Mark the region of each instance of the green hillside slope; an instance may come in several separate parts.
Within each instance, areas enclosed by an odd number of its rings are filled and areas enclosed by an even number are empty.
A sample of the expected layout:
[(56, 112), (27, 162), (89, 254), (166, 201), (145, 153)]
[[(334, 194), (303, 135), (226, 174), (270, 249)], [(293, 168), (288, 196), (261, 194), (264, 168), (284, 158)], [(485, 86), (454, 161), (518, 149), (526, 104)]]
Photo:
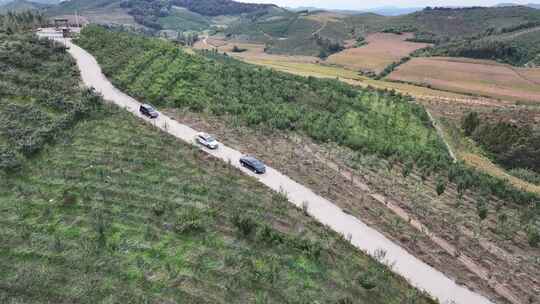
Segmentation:
[(435, 8), (397, 17), (377, 17), (370, 15), (365, 15), (350, 17), (347, 21), (351, 27), (364, 28), (370, 31), (391, 31), (396, 32), (407, 31), (416, 33), (415, 41), (435, 43), (435, 49), (427, 53), (430, 55), (490, 59), (503, 61), (515, 65), (522, 65), (535, 62), (535, 58), (540, 54), (540, 31), (532, 30), (540, 27), (540, 10), (522, 6), (515, 6), (511, 7), (478, 7), (458, 9)]
[[(444, 145), (432, 127), (424, 109), (406, 97), (391, 92), (355, 88), (335, 80), (324, 80), (300, 77), (242, 63), (228, 57), (209, 52), (193, 55), (187, 54), (170, 42), (122, 33), (111, 32), (99, 27), (86, 27), (77, 42), (95, 55), (109, 78), (118, 86), (133, 96), (153, 103), (159, 106), (177, 108), (210, 114), (217, 117), (230, 118), (232, 124), (241, 125), (253, 130), (263, 130), (269, 133), (297, 132), (321, 143), (331, 143), (348, 148), (361, 154), (373, 154), (403, 164), (404, 168), (417, 168), (423, 176), (435, 179), (439, 176), (444, 180), (457, 184), (460, 192), (469, 191), (491, 195), (526, 207), (537, 198), (534, 194), (521, 191), (502, 180), (479, 173), (460, 164), (452, 163)], [(525, 211), (533, 218), (540, 214), (540, 209), (529, 208)]]
[(16, 1), (9, 2), (5, 4), (0, 6), (0, 13), (11, 12), (18, 12), (29, 11), (29, 10), (33, 11), (42, 9), (46, 7), (47, 7), (47, 5), (35, 2), (23, 0), (14, 0)]
[(355, 148), (387, 156), (394, 156), (428, 163), (435, 167), (445, 164), (449, 159), (446, 149), (430, 126), (429, 118), (422, 107), (412, 103), (404, 96), (370, 90), (359, 90), (335, 80), (324, 80), (300, 77), (248, 65), (218, 55), (211, 59), (198, 55), (186, 54), (173, 43), (128, 34), (111, 32), (99, 27), (86, 27), (78, 43), (96, 55), (104, 70), (114, 83), (131, 94), (159, 105), (164, 105), (181, 108), (185, 107), (197, 111), (209, 111), (218, 115), (235, 114), (248, 126), (270, 130), (301, 131), (320, 141), (332, 141)]
[(73, 62), (63, 48), (28, 35), (1, 33), (0, 51), (2, 78), (0, 94), (0, 137), (3, 161), (6, 155), (20, 155), (16, 168), (3, 166), (0, 176), (0, 303), (301, 303), (321, 301), (325, 303), (434, 303), (394, 275), (384, 266), (357, 251), (343, 238), (333, 233), (290, 205), (284, 196), (271, 191), (227, 165), (137, 119), (123, 110), (102, 103), (101, 98), (79, 87), (80, 78)]

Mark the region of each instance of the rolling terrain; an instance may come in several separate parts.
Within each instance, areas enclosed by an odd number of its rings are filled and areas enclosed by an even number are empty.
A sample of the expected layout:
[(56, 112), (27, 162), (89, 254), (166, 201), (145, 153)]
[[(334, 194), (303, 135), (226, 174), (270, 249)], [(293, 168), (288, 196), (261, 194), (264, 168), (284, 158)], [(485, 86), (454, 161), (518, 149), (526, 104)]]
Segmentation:
[[(81, 89), (78, 69), (63, 46), (28, 34), (6, 34), (2, 28), (0, 54), (2, 70), (0, 137), (2, 148), (0, 246), (0, 301), (4, 303), (87, 303), (110, 302), (137, 303), (160, 302), (203, 303), (231, 303), (263, 301), (267, 303), (300, 303), (323, 300), (330, 303), (382, 303), (410, 301), (417, 303), (435, 303), (383, 266), (384, 255), (377, 261), (355, 250), (347, 240), (317, 223), (300, 209), (292, 208), (283, 194), (271, 191), (226, 163), (221, 162), (135, 118), (124, 110), (111, 107), (91, 90)], [(7, 154), (12, 161), (6, 164)]]
[(15, 0), (15, 1), (4, 3), (6, 4), (0, 5), (0, 13), (13, 12), (35, 11), (43, 9), (47, 7), (48, 5), (36, 2), (29, 1), (23, 0)]
[(500, 64), (495, 62), (461, 58), (435, 57), (428, 58), (415, 58), (399, 67), (387, 78), (394, 81), (401, 81), (423, 85), (438, 89), (487, 96), (507, 100), (535, 103), (540, 100), (540, 68), (516, 68), (506, 64)]
[(349, 48), (341, 52), (331, 55), (325, 62), (329, 64), (339, 65), (351, 70), (360, 71), (366, 74), (370, 73), (379, 74), (388, 66), (395, 62), (399, 61), (403, 58), (407, 57), (414, 51), (430, 46), (431, 44), (410, 42), (406, 40), (414, 36), (410, 34), (397, 35), (389, 33), (374, 33), (366, 36), (365, 43), (368, 45), (357, 47)]
[[(506, 182), (458, 165), (451, 165), (447, 155), (437, 161), (426, 161), (428, 156), (438, 158), (436, 151), (446, 151), (441, 142), (432, 146), (421, 137), (437, 137), (433, 129), (414, 122), (417, 118), (428, 119), (423, 114), (398, 101), (402, 96), (387, 104), (384, 99), (394, 100), (390, 91), (361, 90), (361, 101), (348, 111), (349, 98), (357, 99), (353, 94), (346, 98), (349, 87), (334, 81), (318, 81), (314, 78), (301, 78), (250, 66), (208, 51), (193, 55), (185, 54), (171, 43), (88, 27), (77, 42), (95, 54), (107, 74), (116, 85), (140, 99), (152, 101), (189, 125), (196, 124), (219, 134), (230, 144), (242, 150), (247, 149), (257, 155), (264, 155), (263, 160), (305, 185), (313, 185), (318, 194), (331, 200), (349, 213), (366, 221), (420, 258), (469, 286), (504, 302), (520, 303), (536, 293), (534, 282), (539, 272), (533, 258), (517, 266), (512, 263), (512, 257), (538, 255), (535, 220), (538, 211), (527, 203), (535, 199), (533, 194), (517, 190)], [(341, 132), (333, 117), (325, 114), (328, 110), (317, 101), (326, 99), (324, 91), (331, 92), (333, 100), (341, 100), (332, 113), (358, 113), (364, 117), (354, 123), (358, 128), (348, 129), (353, 133)], [(288, 97), (287, 92), (303, 92), (303, 83), (311, 87), (312, 93), (297, 93), (296, 96), (310, 96), (307, 100)], [(317, 127), (319, 122), (313, 115), (325, 118), (325, 128)], [(510, 269), (521, 275), (510, 278), (503, 274)], [(116, 47), (131, 55), (119, 59)], [(299, 111), (309, 118), (310, 124), (294, 114)], [(411, 220), (418, 221), (418, 226), (408, 226)], [(417, 143), (415, 148), (408, 146), (409, 140)], [(364, 141), (358, 147), (352, 139)], [(261, 99), (269, 101), (263, 105), (256, 101)], [(220, 94), (226, 86), (228, 95)], [(263, 140), (268, 144), (262, 145), (255, 139)], [(386, 120), (390, 124), (376, 125)], [(501, 206), (500, 201), (512, 202)], [(108, 48), (95, 48), (106, 44)], [(521, 218), (517, 214), (529, 214)], [(351, 175), (356, 181), (351, 184)], [(116, 42), (108, 45), (107, 40)]]
[[(164, 133), (185, 139), (185, 132), (173, 131), (179, 125), (216, 134), (227, 148), (255, 155), (275, 170), (331, 204), (346, 220), (358, 219), (418, 259), (496, 304), (526, 304), (539, 302), (540, 260), (540, 212), (539, 113), (540, 89), (540, 11), (526, 6), (430, 8), (400, 16), (316, 10), (288, 10), (272, 5), (245, 4), (227, 0), (115, 1), (74, 0), (46, 9), (47, 15), (69, 14), (76, 10), (107, 27), (88, 25), (74, 42), (93, 54), (113, 84), (137, 100), (154, 104), (165, 115), (152, 124), (162, 132), (102, 103), (96, 92), (79, 88), (79, 74), (63, 47), (19, 34), (45, 22), (42, 16), (30, 14), (0, 16), (1, 65), (0, 100), (4, 106), (0, 123), (0, 177), (9, 177), (0, 200), (0, 212), (7, 213), (5, 227), (15, 227), (0, 235), (6, 259), (0, 258), (0, 268), (8, 269), (0, 280), (0, 300), (35, 302), (45, 293), (48, 302), (144, 301), (239, 302), (299, 303), (316, 298), (329, 303), (431, 303), (429, 299), (410, 287), (401, 277), (389, 274), (382, 251), (374, 260), (352, 248), (367, 240), (354, 234), (339, 236), (314, 222), (311, 206), (295, 196), (288, 197), (271, 181), (274, 175), (258, 177), (277, 192), (270, 191), (233, 168)], [(61, 291), (59, 286), (82, 268), (71, 265), (84, 265), (86, 277), (73, 287)], [(192, 49), (184, 45), (186, 34), (195, 41)], [(100, 268), (71, 255), (106, 265)], [(123, 242), (127, 239), (145, 247), (137, 248)], [(171, 122), (171, 130), (161, 124), (164, 119)], [(294, 200), (299, 209), (291, 208), (287, 201)], [(29, 268), (40, 268), (32, 278)], [(212, 186), (200, 187), (198, 179)]]

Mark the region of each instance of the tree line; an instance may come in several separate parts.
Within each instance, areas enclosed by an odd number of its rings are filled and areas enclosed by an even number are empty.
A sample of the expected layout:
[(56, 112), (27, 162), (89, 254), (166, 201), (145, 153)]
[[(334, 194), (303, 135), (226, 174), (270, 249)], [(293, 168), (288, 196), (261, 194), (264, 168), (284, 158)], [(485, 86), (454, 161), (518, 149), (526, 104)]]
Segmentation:
[(489, 154), (491, 159), (508, 169), (529, 169), (540, 174), (540, 132), (529, 125), (517, 125), (513, 123), (504, 121), (491, 122), (481, 118), (477, 112), (470, 112), (463, 118), (462, 127), (466, 135), (472, 138), (484, 148)]

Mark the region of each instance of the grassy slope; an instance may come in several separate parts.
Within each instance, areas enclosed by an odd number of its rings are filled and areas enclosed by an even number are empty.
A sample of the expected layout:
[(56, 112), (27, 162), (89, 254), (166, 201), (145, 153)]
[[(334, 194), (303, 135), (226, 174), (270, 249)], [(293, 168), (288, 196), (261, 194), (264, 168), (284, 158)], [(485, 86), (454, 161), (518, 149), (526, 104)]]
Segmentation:
[(23, 0), (15, 0), (17, 1), (10, 2), (4, 5), (0, 5), (0, 13), (11, 12), (21, 12), (31, 10), (39, 10), (45, 7), (46, 7), (46, 5), (34, 2)]
[[(336, 142), (374, 153), (428, 161), (431, 165), (448, 160), (446, 150), (435, 133), (429, 126), (428, 118), (422, 108), (408, 102), (407, 98), (375, 91), (357, 90), (336, 81), (325, 81), (303, 78), (256, 68), (239, 62), (218, 57), (214, 61), (200, 56), (194, 56), (181, 52), (174, 44), (121, 33), (113, 33), (97, 27), (87, 27), (78, 42), (96, 55), (106, 72), (117, 85), (134, 95), (154, 103), (181, 108), (185, 107), (200, 111), (206, 110), (221, 116), (226, 113), (237, 115), (241, 122), (257, 128), (266, 128), (270, 130), (299, 130), (318, 140)], [(129, 55), (117, 58), (119, 48)], [(106, 41), (116, 41), (115, 45)], [(263, 104), (260, 100), (269, 101)]]
[(349, 31), (345, 22), (337, 18), (328, 21), (326, 15), (319, 15), (319, 12), (307, 14), (302, 14), (281, 10), (273, 9), (266, 14), (255, 18), (251, 17), (246, 17), (233, 24), (226, 31), (227, 34), (237, 35), (242, 38), (267, 44), (269, 53), (284, 54), (307, 55), (318, 56), (320, 52), (323, 48), (318, 44), (313, 34), (316, 33), (322, 38), (341, 43), (346, 39), (350, 38)]
[[(331, 302), (349, 296), (362, 303), (389, 303), (392, 299), (405, 298), (405, 283), (385, 275), (379, 289), (366, 292), (355, 277), (372, 263), (336, 236), (317, 225), (297, 210), (291, 208), (283, 198), (224, 165), (139, 122), (124, 112), (105, 111), (102, 118), (79, 124), (64, 140), (30, 161), (22, 172), (1, 185), (0, 207), (2, 211), (0, 252), (1, 280), (0, 298), (40, 303), (45, 301), (94, 303), (102, 301), (139, 303), (144, 300), (201, 303), (231, 303), (259, 301), (299, 303), (316, 299)], [(243, 235), (234, 224), (234, 216), (253, 220), (257, 226), (249, 236)], [(320, 255), (316, 253), (320, 245), (322, 249)]]
[(421, 106), (409, 103), (406, 97), (373, 90), (363, 90), (340, 84), (336, 81), (323, 81), (312, 78), (303, 78), (261, 69), (219, 56), (208, 59), (198, 56), (189, 56), (170, 43), (121, 33), (108, 32), (97, 27), (87, 27), (78, 42), (94, 54), (108, 75), (117, 85), (131, 94), (145, 100), (169, 107), (186, 108), (196, 111), (208, 111), (215, 115), (234, 115), (237, 123), (271, 132), (298, 131), (320, 142), (333, 142), (363, 153), (377, 154), (385, 158), (396, 159), (418, 168), (425, 174), (438, 174), (457, 177), (464, 189), (492, 193), (502, 199), (509, 200), (525, 205), (535, 198), (533, 194), (519, 191), (500, 180), (450, 163), (446, 149), (434, 130), (429, 127), (430, 121)]
[[(394, 303), (398, 302), (433, 303), (377, 263), (357, 251), (342, 238), (324, 228), (290, 205), (282, 195), (270, 191), (226, 164), (212, 159), (200, 151), (141, 122), (126, 112), (106, 106), (87, 108), (88, 117), (54, 135), (60, 135), (23, 161), (20, 170), (0, 176), (0, 303), (154, 303), (158, 302), (197, 303), (304, 303), (318, 301), (329, 303)], [(10, 64), (12, 75), (21, 75), (20, 82), (9, 78), (10, 96), (2, 95), (2, 103), (14, 101), (30, 104), (41, 112), (33, 118), (46, 115), (50, 120), (16, 120), (17, 129), (38, 130), (69, 114), (69, 107), (51, 106), (44, 97), (48, 88), (55, 88), (50, 79), (52, 70), (65, 90), (58, 92), (70, 97), (72, 103), (85, 96), (78, 88), (78, 76), (67, 54), (30, 38), (11, 36), (3, 39), (14, 46), (21, 42), (28, 51), (22, 65)], [(13, 57), (18, 63), (17, 49), (3, 47), (1, 58)], [(0, 126), (4, 132), (11, 121), (1, 120)], [(33, 90), (41, 92), (40, 98), (29, 98)], [(25, 77), (31, 69), (37, 69), (30, 80)], [(5, 107), (1, 107), (1, 117), (6, 117)], [(40, 66), (31, 60), (44, 62)]]
[(50, 15), (73, 14), (76, 10), (77, 12), (82, 13), (87, 10), (95, 10), (109, 8), (118, 8), (121, 1), (99, 0), (72, 0), (70, 1), (64, 2), (47, 10), (47, 14)]
[(74, 125), (82, 119), (88, 116), (89, 110), (95, 107), (96, 97), (78, 88), (78, 80), (70, 76), (77, 74), (77, 69), (73, 61), (66, 54), (63, 48), (27, 35), (6, 35), (0, 34), (0, 80), (0, 137), (0, 152), (3, 156), (0, 160), (0, 170), (17, 170), (23, 160), (35, 154), (47, 143), (53, 142), (58, 138), (62, 131)]
[(211, 24), (210, 18), (189, 11), (189, 10), (182, 8), (172, 8), (170, 16), (164, 17), (158, 19), (163, 28), (172, 30), (181, 31), (201, 31), (209, 28)]

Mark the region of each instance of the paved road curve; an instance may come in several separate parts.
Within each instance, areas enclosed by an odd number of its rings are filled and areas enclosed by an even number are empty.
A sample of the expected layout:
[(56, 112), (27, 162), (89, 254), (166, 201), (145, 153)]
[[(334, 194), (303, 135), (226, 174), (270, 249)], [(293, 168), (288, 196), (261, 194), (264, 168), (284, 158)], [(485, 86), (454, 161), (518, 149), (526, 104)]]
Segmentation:
[[(345, 213), (338, 207), (329, 201), (317, 195), (312, 191), (272, 168), (267, 168), (266, 174), (259, 176), (246, 169), (241, 167), (238, 161), (242, 154), (237, 151), (221, 144), (219, 149), (214, 151), (204, 150), (210, 154), (232, 164), (246, 174), (252, 176), (273, 190), (285, 192), (290, 202), (299, 207), (307, 201), (309, 214), (322, 223), (328, 226), (337, 232), (349, 237), (353, 245), (366, 252), (374, 254), (376, 250), (384, 250), (386, 254), (386, 259), (394, 264), (393, 270), (405, 278), (413, 285), (439, 299), (440, 303), (473, 304), (493, 304), (488, 299), (457, 284), (442, 273), (421, 261), (385, 237), (356, 218)], [(197, 131), (174, 120), (160, 113), (159, 118), (151, 121), (138, 112), (139, 102), (118, 90), (106, 79), (94, 57), (84, 50), (68, 41), (64, 41), (70, 46), (69, 52), (76, 60), (80, 70), (83, 82), (89, 87), (93, 87), (102, 94), (105, 99), (114, 103), (135, 115), (174, 136), (192, 144)]]

